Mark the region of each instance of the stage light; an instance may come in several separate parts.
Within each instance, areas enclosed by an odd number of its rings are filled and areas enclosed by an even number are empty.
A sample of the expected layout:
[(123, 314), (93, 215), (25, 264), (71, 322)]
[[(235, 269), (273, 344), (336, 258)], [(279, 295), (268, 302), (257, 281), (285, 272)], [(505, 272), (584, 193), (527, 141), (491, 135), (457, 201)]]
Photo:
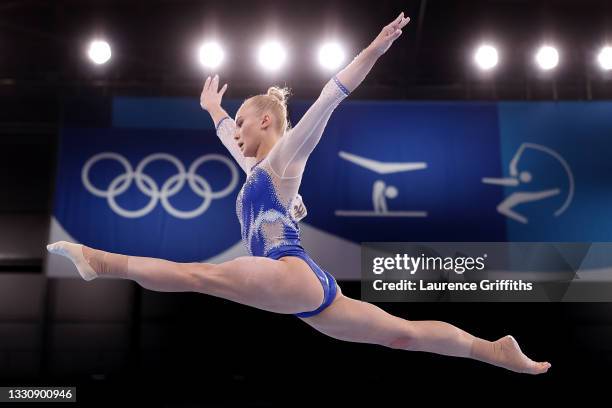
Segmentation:
[(276, 71), (280, 69), (284, 64), (287, 56), (284, 48), (279, 42), (275, 41), (268, 41), (260, 46), (258, 54), (258, 59), (259, 63), (264, 69), (272, 71)]
[(220, 66), (224, 59), (224, 52), (222, 48), (218, 43), (213, 41), (209, 41), (201, 45), (199, 49), (199, 60), (203, 67), (212, 69), (217, 68)]
[(105, 41), (101, 40), (96, 40), (91, 42), (89, 47), (88, 54), (89, 58), (96, 64), (100, 65), (105, 63), (109, 61), (111, 57), (111, 48), (109, 44)]
[(559, 54), (556, 48), (547, 45), (541, 47), (538, 51), (535, 58), (537, 63), (542, 70), (549, 70), (554, 68), (558, 65), (559, 59)]
[(483, 70), (489, 70), (495, 67), (498, 63), (498, 53), (495, 47), (488, 45), (481, 45), (477, 50), (474, 56), (474, 59), (478, 67)]
[(612, 46), (606, 46), (604, 47), (603, 47), (598, 56), (598, 61), (600, 65), (600, 67), (604, 70), (612, 70)]
[(345, 54), (340, 44), (332, 42), (323, 44), (319, 49), (318, 56), (319, 63), (325, 70), (335, 70), (341, 66), (345, 59)]

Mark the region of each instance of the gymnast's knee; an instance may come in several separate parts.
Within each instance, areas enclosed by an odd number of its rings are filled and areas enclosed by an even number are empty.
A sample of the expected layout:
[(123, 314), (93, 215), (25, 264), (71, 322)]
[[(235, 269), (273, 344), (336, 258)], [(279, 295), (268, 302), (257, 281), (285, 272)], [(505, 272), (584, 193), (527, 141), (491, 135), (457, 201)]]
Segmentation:
[(185, 273), (193, 280), (195, 288), (199, 291), (212, 288), (217, 282), (222, 271), (218, 268), (218, 264), (199, 262), (180, 263)]
[(417, 341), (418, 339), (415, 332), (408, 327), (399, 334), (395, 334), (389, 338), (387, 338), (383, 345), (390, 348), (394, 349), (413, 350), (417, 350)]

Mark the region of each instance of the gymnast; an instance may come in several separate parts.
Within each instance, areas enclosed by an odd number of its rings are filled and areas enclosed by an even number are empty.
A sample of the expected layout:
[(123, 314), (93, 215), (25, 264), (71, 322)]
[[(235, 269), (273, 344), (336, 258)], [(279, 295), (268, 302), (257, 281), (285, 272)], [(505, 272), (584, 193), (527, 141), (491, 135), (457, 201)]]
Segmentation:
[(390, 314), (375, 305), (345, 296), (333, 276), (314, 262), (301, 245), (299, 222), (307, 213), (298, 191), (307, 160), (319, 141), (333, 111), (364, 79), (375, 63), (402, 34), (402, 29), (411, 20), (402, 13), (379, 32), (374, 40), (345, 67), (325, 84), (320, 95), (294, 127), (288, 126), (286, 101), (288, 88), (270, 87), (266, 93), (249, 98), (239, 107), (234, 121), (221, 107), (221, 100), (228, 84), (219, 89), (219, 75), (206, 78), (200, 100), (201, 107), (209, 113), (216, 127), (217, 135), (246, 174), (246, 180), (237, 197), (236, 212), (240, 223), (242, 240), (249, 254), (218, 264), (197, 262), (179, 263), (161, 259), (112, 253), (75, 243), (59, 241), (47, 246), (49, 252), (67, 257), (74, 263), (81, 276), (88, 281), (100, 276), (129, 279), (150, 290), (166, 292), (197, 292), (222, 298), (271, 312), (294, 315), (315, 329), (331, 337), (345, 341), (374, 344), (396, 349), (427, 352), (474, 359), (520, 373), (539, 374), (547, 372), (551, 363), (533, 361), (522, 352), (516, 340), (509, 334), (492, 342), (476, 337), (457, 327), (443, 321), (410, 321)]

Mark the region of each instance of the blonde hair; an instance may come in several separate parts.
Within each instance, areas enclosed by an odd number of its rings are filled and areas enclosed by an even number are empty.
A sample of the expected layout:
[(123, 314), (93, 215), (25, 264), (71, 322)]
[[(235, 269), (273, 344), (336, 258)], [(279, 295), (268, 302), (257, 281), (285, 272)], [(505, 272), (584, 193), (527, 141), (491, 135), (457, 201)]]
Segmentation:
[(281, 137), (288, 129), (289, 131), (291, 125), (288, 118), (287, 101), (290, 94), (290, 89), (286, 87), (270, 86), (265, 94), (261, 94), (250, 97), (245, 102), (249, 102), (252, 106), (257, 114), (262, 114), (267, 111), (271, 111), (277, 119), (276, 129), (281, 132)]

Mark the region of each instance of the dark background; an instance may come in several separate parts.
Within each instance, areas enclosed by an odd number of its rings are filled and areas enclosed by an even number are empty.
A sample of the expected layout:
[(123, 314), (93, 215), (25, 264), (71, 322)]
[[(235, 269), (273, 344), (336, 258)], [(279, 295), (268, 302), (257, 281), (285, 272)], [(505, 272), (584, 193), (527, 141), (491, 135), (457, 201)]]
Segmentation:
[[(598, 396), (606, 397), (612, 359), (612, 305), (605, 303), (413, 303), (379, 304), (383, 309), (410, 320), (445, 320), (489, 340), (513, 333), (529, 356), (552, 362), (552, 369), (544, 376), (519, 375), (474, 361), (342, 342), (323, 336), (292, 316), (277, 315), (193, 293), (155, 293), (127, 281), (86, 282), (74, 279), (46, 279), (42, 269), (52, 204), (57, 136), (65, 101), (107, 98), (117, 95), (198, 96), (206, 73), (194, 63), (193, 50), (200, 39), (210, 34), (219, 34), (234, 58), (219, 74), (230, 84), (227, 97), (238, 98), (261, 92), (268, 84), (252, 65), (252, 46), (258, 35), (276, 28), (291, 45), (290, 68), (277, 77), (277, 83), (287, 83), (298, 98), (315, 98), (324, 82), (307, 51), (323, 34), (337, 32), (348, 44), (350, 58), (363, 48), (403, 9), (413, 20), (350, 99), (549, 100), (595, 100), (612, 98), (612, 81), (594, 65), (595, 53), (612, 35), (612, 1), (523, 1), (515, 0), (463, 1), (183, 1), (5, 1), (0, 4), (0, 301), (0, 385), (77, 385), (77, 397), (84, 404), (105, 406), (125, 400), (163, 406), (276, 406), (354, 404), (389, 406), (414, 404), (421, 396), (431, 403), (469, 401), (506, 402), (513, 398), (531, 402), (535, 398), (579, 398), (584, 402)], [(471, 65), (471, 51), (484, 38), (495, 40), (501, 49), (500, 67), (492, 75), (482, 76)], [(560, 67), (551, 74), (538, 74), (531, 63), (534, 50), (544, 40), (554, 40), (561, 52)], [(113, 48), (113, 58), (107, 66), (92, 67), (83, 53), (93, 35), (105, 35)], [(359, 282), (340, 282), (345, 295), (360, 298)]]

